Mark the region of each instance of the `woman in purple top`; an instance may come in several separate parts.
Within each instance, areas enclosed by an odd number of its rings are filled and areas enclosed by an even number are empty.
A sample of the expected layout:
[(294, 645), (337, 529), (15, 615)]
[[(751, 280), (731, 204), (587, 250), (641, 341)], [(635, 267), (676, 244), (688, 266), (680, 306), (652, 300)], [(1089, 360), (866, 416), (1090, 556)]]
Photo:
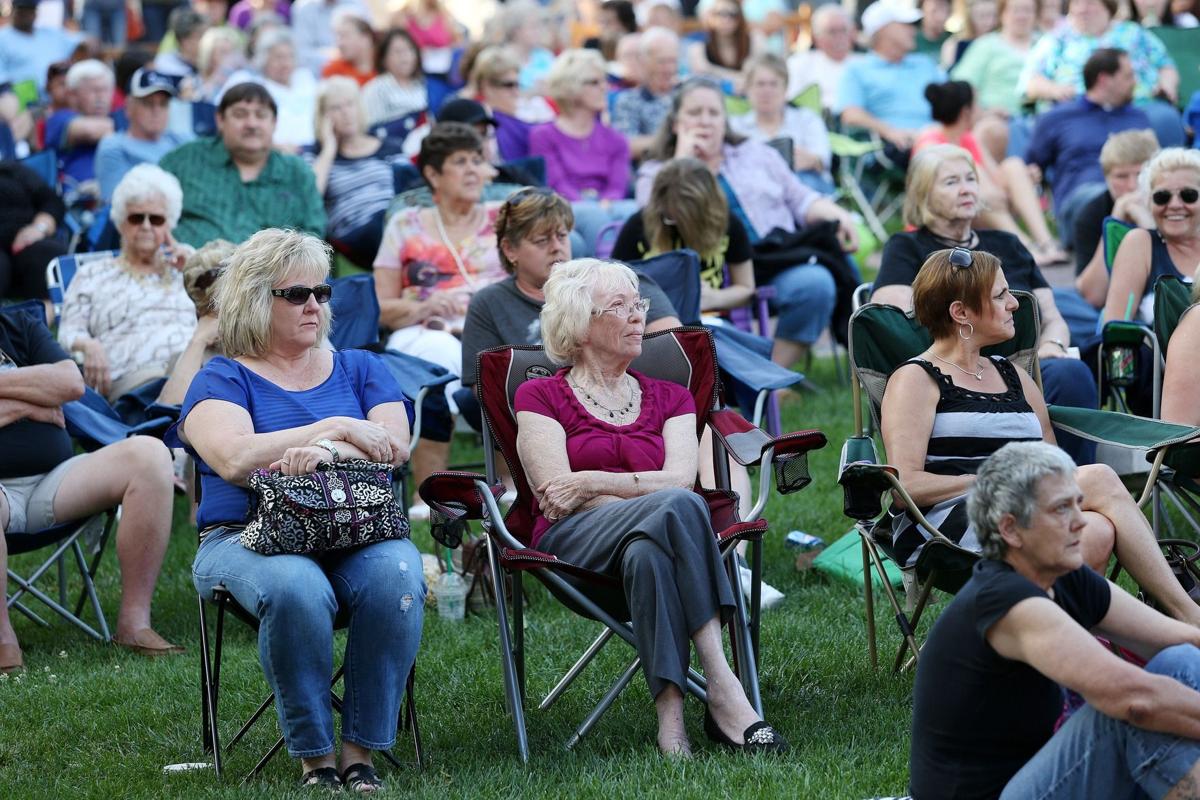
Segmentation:
[[(829, 220), (838, 222), (838, 238), (847, 254), (857, 249), (857, 233), (853, 217), (830, 199), (800, 183), (780, 154), (768, 145), (733, 133), (728, 124), (721, 87), (710, 78), (692, 77), (681, 86), (649, 152), (650, 159), (642, 163), (637, 175), (636, 198), (642, 205), (649, 199), (655, 176), (668, 160), (687, 157), (699, 159), (717, 176), (729, 202), (730, 212), (741, 219), (753, 243), (779, 228), (788, 233), (811, 224)], [(772, 276), (759, 276), (759, 284), (769, 283), (777, 289), (774, 304), (779, 316), (772, 354), (773, 361), (789, 368), (806, 357), (810, 346), (830, 323), (836, 300), (836, 286), (828, 268), (812, 261), (795, 265)]]
[(290, 4), (284, 0), (240, 0), (230, 8), (228, 19), (231, 25), (243, 31), (249, 30), (253, 23), (260, 18), (269, 18), (276, 15), (284, 24), (290, 23)]
[(545, 158), (547, 185), (573, 203), (577, 230), (584, 239), (585, 249), (590, 255), (600, 229), (613, 220), (624, 220), (637, 209), (636, 203), (626, 199), (631, 175), (630, 151), (625, 137), (599, 120), (607, 105), (607, 82), (603, 58), (596, 50), (577, 49), (565, 51), (557, 57), (547, 77), (548, 92), (560, 111), (555, 121), (536, 126), (529, 134), (529, 154)]
[(592, 593), (602, 605), (627, 605), (643, 670), (658, 712), (658, 746), (665, 755), (689, 756), (690, 745), (683, 722), (683, 703), (691, 639), (707, 678), (708, 703), (704, 729), (711, 739), (738, 749), (778, 752), (788, 747), (782, 737), (758, 716), (726, 661), (721, 640), (721, 621), (735, 601), (721, 562), (706, 502), (690, 489), (697, 476), (696, 418), (693, 399), (684, 387), (628, 371), (629, 365), (641, 352), (648, 303), (638, 295), (638, 277), (623, 264), (581, 258), (555, 266), (545, 286), (540, 328), (546, 351), (556, 363), (571, 364), (551, 378), (527, 381), (516, 391), (517, 447), (538, 505), (534, 541), (538, 549), (621, 580), (622, 594)]

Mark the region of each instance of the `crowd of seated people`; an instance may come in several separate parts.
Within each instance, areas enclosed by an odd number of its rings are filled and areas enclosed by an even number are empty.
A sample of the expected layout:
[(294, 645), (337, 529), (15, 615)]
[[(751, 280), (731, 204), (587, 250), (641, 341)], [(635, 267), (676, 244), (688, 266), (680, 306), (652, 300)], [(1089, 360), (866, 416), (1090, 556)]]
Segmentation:
[[(36, 0), (14, 0), (0, 36), (0, 301), (49, 298), (45, 269), (53, 259), (92, 245), (91, 219), (109, 219), (111, 253), (82, 265), (66, 288), (56, 333), (29, 315), (0, 316), (0, 527), (12, 536), (125, 502), (116, 544), (123, 578), (117, 642), (148, 655), (179, 651), (150, 627), (150, 602), (170, 527), (171, 450), (142, 437), (74, 457), (60, 407), (90, 387), (112, 402), (154, 382), (159, 402), (183, 408), (167, 442), (198, 459), (203, 539), (192, 574), (201, 592), (222, 580), (267, 622), (262, 661), (269, 683), (300, 698), (278, 709), (288, 747), (311, 784), (378, 789), (370, 752), (393, 741), (399, 691), (419, 644), (423, 590), (415, 548), (395, 542), (373, 557), (288, 568), (239, 547), (248, 471), (263, 466), (301, 474), (342, 452), (402, 465), (412, 450), (415, 484), (448, 466), (459, 382), (445, 386), (445, 413), (426, 415), (419, 444), (410, 442), (404, 396), (375, 358), (328, 350), (329, 268), (372, 272), (385, 347), (424, 360), (474, 386), (478, 352), (498, 345), (541, 343), (570, 369), (517, 395), (516, 408), (540, 511), (541, 548), (616, 577), (673, 582), (673, 600), (640, 585), (624, 592), (659, 719), (659, 748), (687, 754), (681, 711), (689, 639), (713, 685), (707, 731), (720, 742), (783, 746), (730, 682), (716, 623), (732, 600), (705, 522), (672, 527), (698, 509), (684, 489), (714, 468), (690, 441), (686, 399), (627, 369), (641, 334), (679, 325), (664, 285), (590, 255), (602, 250), (627, 263), (687, 247), (701, 256), (701, 309), (715, 326), (771, 286), (771, 359), (786, 369), (805, 364), (818, 340), (845, 336), (843, 281), (875, 275), (873, 301), (910, 309), (935, 336), (930, 351), (895, 372), (884, 400), (883, 441), (919, 505), (954, 538), (998, 563), (1019, 538), (992, 517), (980, 526), (967, 500), (985, 457), (1010, 440), (1057, 442), (1080, 467), (1037, 480), (1078, 484), (1080, 561), (1101, 570), (1113, 552), (1173, 618), (1196, 624), (1200, 615), (1158, 555), (1142, 513), (1088, 444), (1050, 430), (1045, 403), (1095, 407), (1094, 346), (1103, 319), (1143, 319), (1156, 276), (1192, 277), (1200, 263), (1200, 156), (1187, 148), (1180, 69), (1153, 29), (1196, 21), (1164, 0), (1069, 0), (1064, 9), (1031, 0), (974, 0), (958, 10), (945, 0), (891, 0), (816, 7), (804, 36), (780, 23), (786, 3), (731, 0), (606, 2), (591, 17), (529, 0), (498, 4), (491, 18), (457, 19), (442, 0), (406, 0), (385, 9), (360, 0), (141, 3), (146, 42), (131, 42), (107, 3), (85, 2), (63, 28), (38, 24)], [(841, 194), (834, 131), (879, 146), (865, 164), (905, 171), (904, 220), (892, 224), (878, 264), (858, 262), (860, 223)], [(320, 609), (347, 602), (344, 589), (392, 567), (411, 576), (357, 597), (372, 642), (346, 692), (373, 713), (348, 720), (336, 759), (326, 680), (333, 620)], [(1037, 345), (1046, 397), (1020, 369), (978, 351), (1011, 335), (1012, 288), (1033, 292), (1042, 323)], [(1168, 360), (1162, 416), (1194, 425), (1188, 341), (1200, 336), (1200, 318), (1186, 314)], [(577, 444), (627, 429), (646, 437), (647, 448), (607, 462)], [(892, 530), (905, 562), (915, 561), (926, 534), (898, 509)], [(1007, 414), (1003, 437), (952, 430), (955, 419), (980, 413)], [(25, 659), (5, 609), (0, 617), (0, 672)], [(1108, 215), (1135, 225), (1107, 267), (1101, 225)], [(1047, 270), (1073, 253), (1078, 282), (1052, 289)], [(677, 546), (694, 553), (685, 572), (660, 557)], [(1021, 629), (981, 645), (1011, 654)], [(607, 428), (594, 411), (613, 407), (628, 415)], [(291, 590), (263, 607), (252, 598), (274, 587)], [(937, 449), (976, 439), (970, 458)], [(571, 533), (588, 520), (601, 522), (588, 542)], [(631, 518), (672, 518), (644, 533)], [(296, 653), (296, 636), (323, 645)]]

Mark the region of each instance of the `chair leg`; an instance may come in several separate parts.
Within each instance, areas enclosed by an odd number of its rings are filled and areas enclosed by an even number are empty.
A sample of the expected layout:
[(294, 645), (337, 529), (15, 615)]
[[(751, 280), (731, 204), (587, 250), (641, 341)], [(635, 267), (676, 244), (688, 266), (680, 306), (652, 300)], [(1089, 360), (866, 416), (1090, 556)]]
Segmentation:
[(872, 566), (870, 562), (869, 545), (865, 537), (869, 535), (859, 529), (862, 560), (862, 566), (867, 627), (869, 656), (872, 668), (876, 670), (878, 666), (877, 657), (877, 649), (873, 591)]
[(730, 637), (737, 674), (745, 690), (747, 698), (760, 716), (763, 714), (754, 649), (751, 639), (745, 599), (740, 589), (736, 551), (731, 549), (730, 553), (726, 558), (727, 571), (730, 575), (734, 585), (735, 616), (730, 628)]
[(567, 742), (566, 746), (568, 750), (573, 748), (594, 726), (636, 674), (641, 664), (641, 658), (635, 658), (627, 669), (613, 684), (601, 700), (585, 719)]
[[(524, 601), (521, 571), (515, 571), (513, 575), (513, 593), (512, 597), (513, 609), (513, 632), (514, 636), (513, 657), (521, 699), (523, 705), (526, 695), (526, 685), (524, 647)], [(496, 602), (503, 602), (502, 594)]]
[(93, 579), (98, 559), (89, 567), (85, 565), (85, 557), (77, 539), (74, 545), (74, 553), (80, 572), (83, 585), (75, 612), (75, 617), (79, 618), (85, 596), (89, 600), (101, 632), (102, 640), (106, 642), (111, 642), (111, 634), (96, 591)]
[(528, 743), (523, 710), (522, 697), (517, 677), (504, 597), (503, 574), (496, 545), (493, 539), (489, 536), (487, 541), (489, 560), (495, 592), (503, 676), (505, 687), (505, 695), (513, 720), (519, 756), (524, 764), (528, 761)]
[(204, 750), (212, 754), (214, 770), (218, 779), (222, 778), (222, 757), (219, 736), (217, 708), (216, 701), (217, 693), (210, 655), (207, 615), (204, 598), (198, 595), (200, 626), (201, 630), (200, 643), (201, 678), (202, 722), (201, 736)]
[(905, 665), (904, 656), (908, 649), (911, 648), (914, 661), (919, 658), (920, 649), (916, 638), (915, 631), (931, 594), (935, 581), (936, 573), (931, 573), (921, 588), (910, 622), (904, 615), (898, 615), (898, 622), (904, 635), (893, 666), (893, 673), (901, 672)]
[[(760, 643), (762, 579), (763, 569), (763, 544), (761, 538), (750, 542), (752, 578), (751, 598), (749, 613), (749, 629), (753, 655), (756, 662), (760, 659)], [(740, 589), (740, 583), (734, 587)]]
[(589, 647), (547, 695), (539, 706), (539, 710), (543, 711), (548, 709), (565, 691), (614, 635), (614, 631), (606, 626), (600, 634)]
[[(874, 566), (876, 573), (880, 577), (882, 586), (892, 608), (896, 621), (906, 645), (913, 648), (915, 653), (918, 649), (915, 637), (914, 626), (910, 621), (891, 584), (881, 557), (875, 548), (866, 543), (864, 538), (864, 544)], [(873, 607), (870, 612), (873, 626)], [(902, 656), (902, 652), (898, 655), (897, 664)]]
[(422, 740), (419, 727), (415, 702), (415, 663), (413, 668), (410, 672), (406, 684), (405, 714), (407, 726), (411, 729), (416, 760), (418, 769), (424, 770), (425, 763)]

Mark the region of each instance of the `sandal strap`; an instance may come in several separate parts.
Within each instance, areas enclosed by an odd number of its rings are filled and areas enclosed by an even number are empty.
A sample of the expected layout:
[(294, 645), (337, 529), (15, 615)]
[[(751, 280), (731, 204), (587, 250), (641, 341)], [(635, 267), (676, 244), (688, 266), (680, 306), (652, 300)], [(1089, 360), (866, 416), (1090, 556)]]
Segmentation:
[(300, 782), (302, 786), (309, 786), (318, 785), (332, 787), (340, 787), (344, 784), (335, 767), (322, 767), (305, 772)]
[(345, 786), (352, 791), (361, 791), (365, 789), (373, 791), (382, 787), (382, 780), (371, 764), (357, 763), (346, 767), (341, 774), (341, 778)]

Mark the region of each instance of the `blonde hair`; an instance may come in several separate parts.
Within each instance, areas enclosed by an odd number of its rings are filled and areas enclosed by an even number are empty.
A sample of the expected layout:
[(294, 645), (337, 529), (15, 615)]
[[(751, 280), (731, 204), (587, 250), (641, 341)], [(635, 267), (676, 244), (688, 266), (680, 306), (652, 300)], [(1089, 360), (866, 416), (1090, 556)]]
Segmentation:
[(1143, 164), (1159, 152), (1159, 144), (1153, 131), (1148, 129), (1142, 130), (1128, 130), (1112, 134), (1107, 139), (1100, 153), (1100, 164), (1105, 175), (1120, 166)]
[(938, 169), (944, 163), (957, 159), (964, 161), (978, 178), (978, 170), (970, 153), (961, 147), (950, 144), (928, 146), (920, 150), (911, 160), (906, 178), (905, 193), (903, 208), (903, 221), (908, 225), (918, 228), (926, 226), (932, 217), (929, 207), (929, 200)]
[(546, 76), (546, 92), (560, 107), (574, 104), (583, 89), (585, 81), (598, 75), (601, 81), (604, 80), (606, 65), (603, 57), (598, 51), (590, 49), (568, 49), (556, 57)]
[[(317, 283), (328, 277), (331, 250), (328, 244), (311, 235), (290, 229), (268, 228), (258, 232), (236, 248), (217, 283), (213, 300), (219, 316), (218, 331), (225, 352), (229, 357), (262, 355), (269, 348), (273, 303), (271, 290), (276, 282), (293, 272), (303, 272), (305, 279)], [(316, 347), (327, 338), (331, 326), (332, 316), (329, 304), (321, 304), (320, 309), (320, 323)]]
[(560, 263), (554, 267), (543, 289), (545, 300), (540, 317), (543, 346), (551, 360), (558, 364), (570, 364), (578, 354), (596, 310), (595, 295), (599, 292), (631, 288), (636, 292), (639, 286), (636, 274), (626, 264), (592, 258), (582, 258)]
[[(223, 239), (216, 239), (208, 242), (187, 258), (182, 272), (185, 291), (196, 307), (198, 317), (214, 312), (213, 299), (220, 276), (225, 264), (235, 251), (235, 244)], [(210, 280), (202, 282), (202, 278), (215, 269), (218, 274)], [(204, 282), (207, 286), (199, 286)]]
[(667, 162), (655, 177), (650, 196), (642, 213), (644, 228), (652, 253), (666, 252), (681, 246), (695, 250), (706, 261), (713, 259), (723, 261), (722, 245), (726, 238), (729, 224), (728, 201), (711, 171), (699, 160), (692, 158), (681, 158)]
[(1156, 181), (1166, 173), (1178, 171), (1191, 171), (1200, 183), (1200, 153), (1193, 149), (1178, 147), (1171, 147), (1160, 150), (1143, 168), (1139, 178), (1142, 190), (1146, 192), (1151, 192)]
[(477, 93), (480, 89), (482, 83), (496, 80), (503, 75), (510, 72), (519, 72), (521, 64), (507, 47), (495, 45), (485, 47), (478, 52), (471, 64), (469, 78), (469, 82)]
[(226, 26), (208, 28), (201, 37), (198, 47), (197, 62), (197, 70), (201, 76), (208, 76), (212, 69), (216, 67), (212, 62), (217, 45), (222, 42), (226, 42), (232, 45), (234, 50), (244, 54), (246, 45), (245, 36), (237, 29)]
[(316, 141), (320, 142), (328, 103), (332, 100), (345, 97), (353, 97), (355, 101), (359, 133), (364, 132), (367, 128), (367, 114), (361, 91), (357, 81), (347, 76), (332, 76), (319, 83), (314, 119), (314, 125)]

